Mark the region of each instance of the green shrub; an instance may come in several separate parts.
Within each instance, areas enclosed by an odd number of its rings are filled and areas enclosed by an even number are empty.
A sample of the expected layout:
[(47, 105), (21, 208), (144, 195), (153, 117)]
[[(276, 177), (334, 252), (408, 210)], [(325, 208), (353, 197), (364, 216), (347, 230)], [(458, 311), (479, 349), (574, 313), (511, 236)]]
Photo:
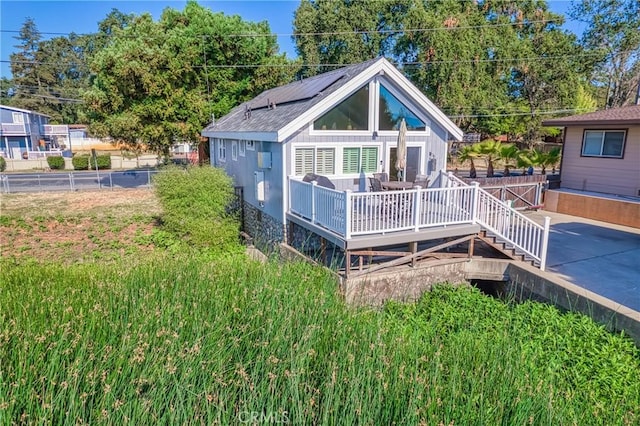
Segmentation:
[(78, 156), (74, 156), (72, 159), (72, 164), (74, 169), (77, 170), (88, 170), (89, 168), (89, 156), (87, 155), (82, 155)]
[(0, 172), (4, 172), (6, 168), (6, 160), (2, 157), (0, 157)]
[(162, 219), (164, 228), (183, 239), (191, 246), (209, 248), (216, 252), (227, 252), (239, 249), (238, 241), (239, 221), (226, 211), (235, 197), (231, 179), (223, 170), (211, 167), (190, 167), (186, 169), (180, 167), (168, 166), (154, 177), (155, 189), (163, 209)]
[(65, 167), (65, 162), (64, 157), (60, 156), (49, 156), (51, 157), (47, 157), (47, 162), (50, 169), (55, 170), (63, 170)]
[(95, 170), (96, 168), (96, 161), (98, 170), (109, 169), (111, 168), (111, 158), (110, 154), (103, 154), (101, 155), (97, 155), (95, 159), (92, 157), (90, 157), (90, 163), (91, 169)]

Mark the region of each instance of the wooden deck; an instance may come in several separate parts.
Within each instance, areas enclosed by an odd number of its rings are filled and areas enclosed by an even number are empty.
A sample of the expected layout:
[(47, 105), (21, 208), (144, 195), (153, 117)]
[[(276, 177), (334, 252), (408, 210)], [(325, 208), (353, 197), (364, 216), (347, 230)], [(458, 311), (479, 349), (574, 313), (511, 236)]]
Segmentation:
[(338, 191), (293, 179), (289, 179), (289, 209), (287, 213), (288, 222), (304, 227), (345, 252), (348, 257), (350, 251), (405, 244), (414, 244), (413, 248), (419, 242), (471, 235), (484, 236), (497, 249), (531, 262), (544, 269), (549, 223), (540, 226), (476, 185), (470, 186), (451, 175), (442, 174), (439, 187), (398, 191), (364, 192)]

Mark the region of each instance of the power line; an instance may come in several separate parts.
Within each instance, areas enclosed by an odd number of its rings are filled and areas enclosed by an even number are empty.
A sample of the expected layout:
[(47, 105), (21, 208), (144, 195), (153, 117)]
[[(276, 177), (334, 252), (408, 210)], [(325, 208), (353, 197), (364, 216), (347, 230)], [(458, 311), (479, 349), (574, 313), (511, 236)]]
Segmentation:
[[(441, 31), (449, 31), (475, 29), (479, 29), (491, 27), (496, 27), (523, 26), (542, 23), (556, 23), (563, 19), (543, 19), (541, 20), (531, 20), (520, 22), (493, 23), (473, 25), (453, 26), (449, 26), (426, 28), (391, 29), (348, 31), (307, 32), (289, 33), (235, 33), (219, 35), (220, 34), (207, 34), (193, 35), (196, 37), (227, 37), (231, 38), (238, 37), (242, 38), (251, 37), (291, 37), (314, 36), (337, 35), (350, 35), (354, 34), (358, 35), (371, 34), (390, 34), (417, 33)], [(100, 33), (87, 33), (43, 32), (39, 31), (40, 34), (45, 35), (68, 36), (72, 35), (79, 36), (87, 36), (99, 34)], [(0, 32), (5, 33), (20, 33), (20, 30), (6, 30), (2, 29)], [(139, 35), (134, 36), (139, 38)]]
[[(583, 57), (593, 57), (602, 56), (598, 53), (590, 53), (586, 52), (581, 54), (562, 55), (554, 56), (545, 56), (514, 58), (457, 59), (455, 60), (438, 60), (421, 62), (417, 61), (397, 62), (396, 65), (401, 66), (418, 66), (434, 64), (478, 63), (507, 62), (525, 62), (562, 60), (570, 58)], [(309, 67), (343, 67), (357, 64), (355, 63), (317, 63), (313, 64), (309, 63), (290, 62), (282, 64), (210, 64), (204, 65), (188, 64), (193, 68), (219, 68), (223, 69), (234, 68), (247, 68), (270, 67), (274, 68)], [(35, 61), (14, 61), (6, 60), (0, 60), (0, 63), (10, 63), (40, 65), (56, 65), (59, 64), (55, 62)], [(167, 66), (160, 69), (169, 69)]]

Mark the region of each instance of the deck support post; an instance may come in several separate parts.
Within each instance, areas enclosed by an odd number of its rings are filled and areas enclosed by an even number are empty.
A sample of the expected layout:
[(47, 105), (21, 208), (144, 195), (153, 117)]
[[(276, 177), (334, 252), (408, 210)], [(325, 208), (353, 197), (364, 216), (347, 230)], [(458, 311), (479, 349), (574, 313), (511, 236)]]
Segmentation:
[(320, 240), (320, 255), (323, 265), (326, 265), (326, 242), (325, 238), (321, 237)]
[[(414, 241), (409, 243), (408, 247), (411, 254), (415, 254), (417, 251), (418, 243)], [(411, 261), (411, 266), (414, 267), (416, 266), (417, 260), (416, 262), (416, 257), (414, 256)]]
[(475, 236), (469, 240), (468, 252), (468, 256), (470, 259), (473, 258), (474, 254), (474, 248)]
[(289, 221), (288, 226), (288, 231), (286, 237), (287, 244), (292, 247), (293, 239), (294, 223), (291, 221)]
[(348, 278), (349, 276), (351, 261), (351, 254), (349, 250), (345, 250), (345, 278)]

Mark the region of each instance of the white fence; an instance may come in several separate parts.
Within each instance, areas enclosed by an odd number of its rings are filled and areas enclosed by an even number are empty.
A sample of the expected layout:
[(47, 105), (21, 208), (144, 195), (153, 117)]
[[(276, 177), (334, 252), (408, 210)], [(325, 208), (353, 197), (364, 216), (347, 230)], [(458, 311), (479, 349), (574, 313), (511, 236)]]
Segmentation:
[(293, 179), (289, 179), (289, 211), (302, 217), (314, 224), (330, 230), (347, 240), (357, 235), (378, 234), (411, 230), (418, 231), (424, 228), (460, 224), (478, 224), (497, 239), (539, 265), (544, 270), (549, 227), (548, 217), (543, 227), (532, 221), (485, 191), (476, 184), (470, 186), (456, 178), (443, 175), (441, 181), (443, 188), (414, 189), (401, 191), (364, 192), (338, 191), (321, 187), (314, 183), (307, 183)]

